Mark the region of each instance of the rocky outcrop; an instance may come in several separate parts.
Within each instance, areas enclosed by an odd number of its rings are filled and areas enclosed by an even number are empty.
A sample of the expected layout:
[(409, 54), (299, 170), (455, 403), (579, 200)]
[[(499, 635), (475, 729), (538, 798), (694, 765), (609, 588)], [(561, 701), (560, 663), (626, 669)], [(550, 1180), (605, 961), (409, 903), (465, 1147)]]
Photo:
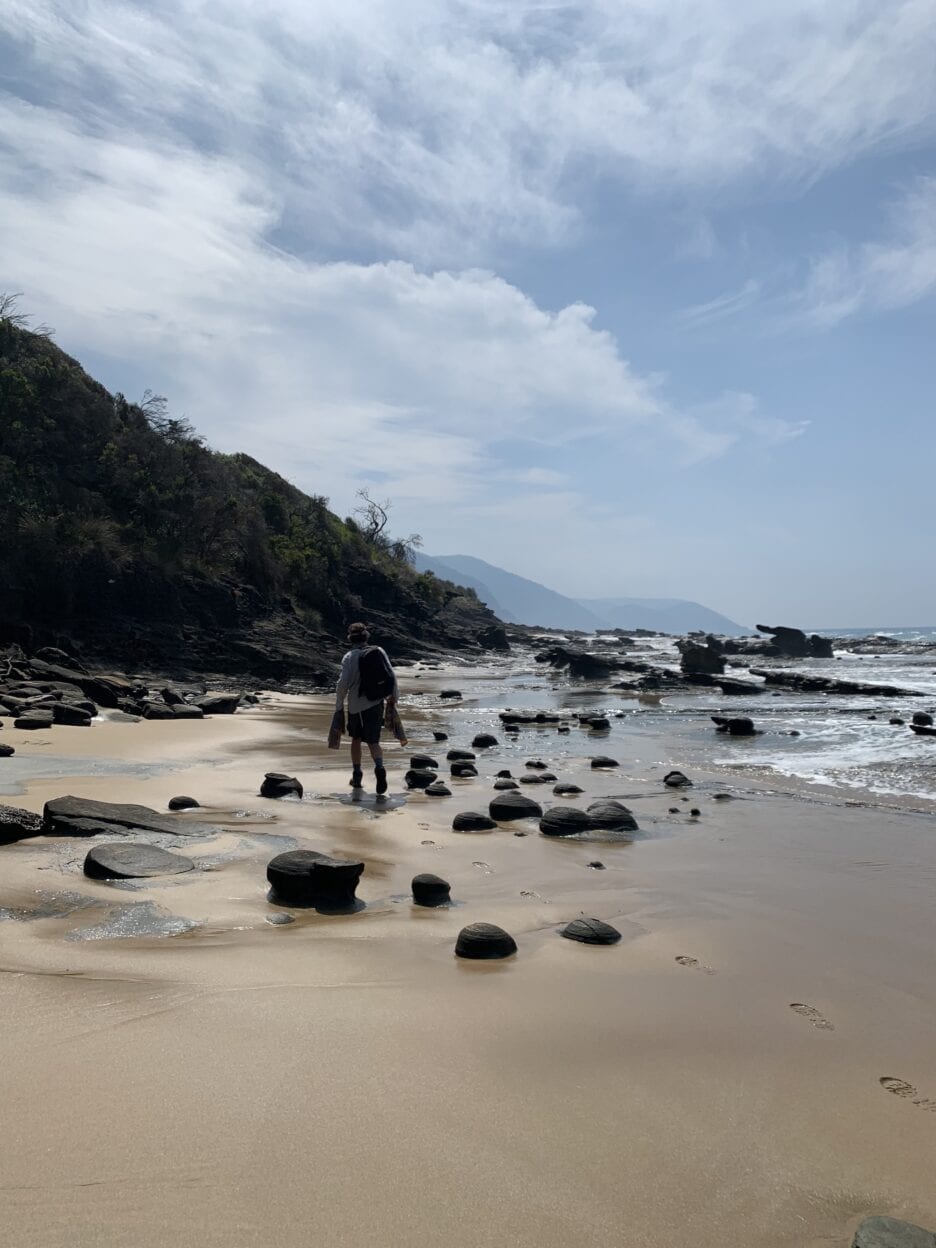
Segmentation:
[(846, 680), (840, 680), (791, 671), (787, 669), (752, 669), (752, 674), (763, 677), (768, 686), (786, 688), (802, 692), (811, 692), (851, 695), (864, 695), (882, 697), (920, 697), (924, 695), (918, 691), (903, 689), (889, 685), (871, 684)]
[(96, 835), (103, 831), (112, 833), (119, 829), (133, 829), (147, 832), (166, 833), (176, 836), (195, 836), (214, 835), (218, 830), (208, 825), (191, 822), (177, 816), (160, 814), (144, 806), (106, 802), (71, 796), (66, 796), (45, 802), (41, 829), (46, 835), (73, 836)]
[(700, 645), (688, 640), (681, 640), (676, 643), (681, 655), (681, 668), (684, 673), (700, 673), (710, 675), (719, 675), (724, 672), (725, 660), (721, 652), (712, 645)]
[(10, 806), (0, 805), (0, 844), (6, 844), (40, 835), (43, 825), (42, 818), (33, 812)]
[(808, 636), (800, 629), (783, 626), (769, 626), (757, 623), (756, 628), (759, 632), (771, 636), (768, 653), (781, 657), (798, 658), (804, 657), (821, 658), (833, 658), (833, 641), (815, 634)]
[(912, 1223), (886, 1216), (878, 1216), (865, 1219), (859, 1226), (853, 1239), (852, 1248), (936, 1248), (936, 1233)]
[(561, 646), (556, 646), (547, 651), (537, 653), (534, 657), (536, 662), (546, 664), (558, 670), (568, 670), (569, 675), (575, 678), (590, 680), (604, 680), (619, 667), (619, 662), (605, 655), (598, 655), (584, 651), (573, 651)]

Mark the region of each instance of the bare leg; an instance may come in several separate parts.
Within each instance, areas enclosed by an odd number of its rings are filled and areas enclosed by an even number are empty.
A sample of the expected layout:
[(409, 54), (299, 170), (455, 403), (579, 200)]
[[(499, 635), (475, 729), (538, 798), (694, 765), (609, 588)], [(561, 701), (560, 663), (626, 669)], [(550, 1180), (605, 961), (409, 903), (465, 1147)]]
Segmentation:
[[(360, 769), (362, 760), (362, 741), (352, 738), (350, 745), (351, 756), (352, 764), (355, 769)], [(373, 752), (373, 747), (370, 748)]]

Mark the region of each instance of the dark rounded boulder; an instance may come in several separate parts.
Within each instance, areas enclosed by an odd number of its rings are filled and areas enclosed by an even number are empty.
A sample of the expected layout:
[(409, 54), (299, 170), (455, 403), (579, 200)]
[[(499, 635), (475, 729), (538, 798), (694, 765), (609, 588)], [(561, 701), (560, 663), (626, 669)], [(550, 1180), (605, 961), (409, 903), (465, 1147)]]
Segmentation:
[(667, 773), (663, 780), (664, 785), (675, 788), (691, 786), (692, 782), (685, 774), (677, 770)]
[(452, 827), (455, 832), (480, 832), (493, 830), (497, 826), (494, 820), (486, 815), (472, 811), (458, 813), (454, 818)]
[(143, 706), (142, 716), (149, 720), (172, 720), (176, 718), (173, 707), (167, 705), (161, 702), (154, 702), (146, 701)]
[(479, 748), (490, 748), (498, 745), (498, 739), (491, 734), (482, 733), (475, 736), (472, 742), (472, 747), (476, 749)]
[(200, 807), (200, 803), (192, 797), (185, 795), (179, 795), (170, 799), (168, 803), (168, 809), (172, 811), (178, 811)]
[(184, 873), (193, 870), (194, 863), (182, 856), (156, 846), (139, 843), (106, 842), (92, 848), (85, 857), (83, 868), (85, 876), (97, 879), (133, 879)]
[(539, 770), (544, 770), (547, 768), (547, 764), (543, 761), (538, 759), (526, 761), (525, 766), (530, 769)]
[(52, 703), (51, 709), (54, 723), (72, 726), (91, 726), (92, 715), (86, 710), (72, 703), (62, 702)]
[(571, 732), (571, 729), (569, 725), (559, 725), (557, 731), (561, 734), (567, 734)]
[(620, 765), (617, 760), (606, 756), (596, 756), (591, 758), (591, 769), (603, 769), (616, 768)]
[(618, 801), (613, 799), (604, 799), (591, 803), (586, 809), (586, 815), (590, 823), (591, 828), (599, 830), (622, 831), (636, 831), (640, 829), (633, 814), (628, 808)]
[(589, 729), (593, 732), (605, 732), (610, 730), (610, 723), (608, 719), (604, 717), (597, 716), (590, 719), (589, 724)]
[(579, 918), (572, 921), (561, 929), (561, 935), (569, 939), (582, 943), (597, 945), (608, 945), (616, 943), (621, 940), (621, 933), (614, 927), (596, 918)]
[(435, 742), (443, 742), (448, 740), (448, 734), (442, 731), (437, 730), (432, 733)]
[(732, 736), (749, 736), (756, 735), (757, 731), (752, 720), (747, 717), (736, 717), (728, 718), (714, 715), (710, 717), (715, 724), (718, 732), (725, 733)]
[(6, 744), (0, 744), (0, 758), (9, 757), (15, 755), (15, 748)]
[(478, 773), (473, 763), (469, 761), (455, 761), (450, 766), (450, 773), (453, 778), (472, 778), (477, 777)]
[(507, 821), (524, 818), (542, 818), (543, 812), (539, 804), (530, 798), (519, 792), (503, 792), (491, 800), (489, 807), (489, 812), (492, 819), (499, 822)]
[(432, 797), (450, 797), (453, 793), (444, 782), (438, 780), (425, 788), (426, 795)]
[(200, 707), (205, 715), (232, 714), (237, 710), (241, 699), (241, 694), (225, 693), (215, 693), (202, 696), (196, 699), (195, 704)]
[(426, 789), (438, 780), (437, 772), (427, 769), (419, 769), (413, 768), (406, 772), (404, 778), (404, 783), (408, 789)]
[(448, 762), (456, 761), (472, 761), (476, 760), (476, 754), (468, 750), (452, 748), (446, 753), (446, 758)]
[(184, 704), (182, 705), (177, 704), (172, 706), (172, 718), (176, 720), (199, 720), (205, 718), (205, 713), (200, 706)]
[(545, 773), (531, 773), (519, 777), (519, 783), (526, 785), (537, 785), (546, 783)]
[(554, 785), (553, 790), (553, 794), (559, 796), (574, 796), (582, 793), (583, 789), (579, 786), (571, 782), (561, 782)]
[(278, 799), (293, 795), (303, 798), (303, 786), (297, 778), (288, 776), (284, 773), (271, 772), (265, 774), (264, 779), (260, 787), (260, 795), (265, 798), (271, 798)]
[(427, 907), (435, 907), (447, 904), (450, 900), (450, 884), (439, 876), (429, 873), (422, 873), (413, 877), (411, 884), (413, 899), (415, 904)]
[(513, 937), (503, 929), (496, 925), (479, 921), (469, 925), (462, 929), (457, 938), (455, 949), (456, 956), (468, 959), (483, 960), (500, 959), (512, 956), (517, 952), (517, 946)]
[(439, 697), (446, 700), (461, 699), (462, 695), (460, 691), (456, 690), (443, 690), (439, 692)]
[(919, 726), (933, 726), (934, 722), (932, 715), (926, 712), (915, 712), (912, 716), (912, 723)]
[(272, 900), (292, 905), (334, 910), (351, 909), (356, 903), (355, 890), (364, 869), (364, 863), (360, 861), (337, 859), (314, 851), (295, 850), (276, 855), (267, 866), (267, 878), (271, 886)]
[(497, 779), (492, 787), (498, 791), (507, 791), (516, 790), (519, 788), (518, 784), (514, 779)]
[(544, 835), (556, 837), (572, 836), (589, 831), (592, 826), (586, 813), (579, 808), (571, 807), (555, 807), (547, 810), (540, 821), (539, 828)]
[(509, 769), (503, 769), (496, 774), (496, 779), (512, 779), (512, 775)]
[(433, 770), (437, 769), (439, 765), (436, 759), (426, 754), (414, 754), (410, 759), (410, 767), (419, 770)]

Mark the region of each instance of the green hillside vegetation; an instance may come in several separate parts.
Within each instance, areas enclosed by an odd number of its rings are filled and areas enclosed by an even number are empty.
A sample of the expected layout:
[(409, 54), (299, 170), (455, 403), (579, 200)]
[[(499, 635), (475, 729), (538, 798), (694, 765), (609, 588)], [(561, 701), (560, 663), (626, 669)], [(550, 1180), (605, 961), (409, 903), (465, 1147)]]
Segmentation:
[(148, 395), (140, 405), (108, 392), (41, 332), (31, 332), (7, 302), (0, 331), (0, 638), (45, 641), (67, 637), (93, 651), (138, 662), (178, 657), (196, 661), (216, 648), (220, 629), (238, 653), (216, 669), (241, 666), (251, 645), (235, 635), (246, 628), (267, 630), (259, 644), (270, 658), (277, 646), (268, 633), (272, 616), (283, 622), (285, 649), (301, 650), (304, 632), (326, 653), (352, 617), (371, 618), (385, 637), (405, 646), (419, 638), (437, 640), (441, 646), (470, 644), (497, 623), (474, 597), (411, 566), (406, 545), (331, 513), (324, 497), (307, 495), (245, 454), (224, 455), (210, 450), (187, 422), (170, 417), (163, 400)]

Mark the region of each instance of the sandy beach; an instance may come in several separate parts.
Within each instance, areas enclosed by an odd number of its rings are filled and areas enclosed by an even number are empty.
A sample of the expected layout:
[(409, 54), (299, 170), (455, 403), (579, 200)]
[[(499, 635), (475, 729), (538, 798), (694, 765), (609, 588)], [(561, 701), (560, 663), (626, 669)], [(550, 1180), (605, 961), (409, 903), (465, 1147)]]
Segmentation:
[[(8, 1240), (26, 1248), (284, 1245), (447, 1244), (456, 1248), (632, 1245), (644, 1248), (717, 1248), (730, 1239), (761, 1248), (848, 1244), (860, 1218), (878, 1212), (936, 1226), (936, 990), (933, 907), (936, 872), (932, 814), (847, 804), (846, 798), (736, 785), (693, 768), (690, 801), (662, 786), (664, 772), (683, 763), (664, 734), (633, 743), (622, 725), (599, 748), (621, 760), (618, 771), (591, 772), (587, 758), (598, 751), (583, 733), (557, 762), (555, 728), (526, 729), (517, 743), (479, 752), (478, 779), (450, 781), (453, 797), (400, 796), (409, 753), (471, 745), (462, 714), (431, 696), (451, 673), (407, 673), (409, 750), (388, 746), (393, 801), (350, 801), (346, 760), (324, 748), (329, 699), (271, 695), (254, 709), (194, 722), (95, 723), (92, 729), (3, 734), (38, 773), (0, 801), (34, 810), (63, 793), (165, 808), (173, 794), (192, 793), (218, 837), (186, 839), (178, 849), (202, 868), (182, 876), (115, 885), (82, 876), (87, 841), (38, 837), (0, 848), (0, 1005), (4, 1021), (0, 1046), (0, 1211)], [(567, 842), (541, 836), (534, 822), (476, 835), (451, 831), (455, 812), (486, 809), (497, 770), (522, 774), (524, 758), (540, 758), (594, 796), (621, 797), (642, 827), (631, 843)], [(296, 846), (364, 859), (360, 914), (332, 916), (270, 905), (264, 866), (277, 851)], [(452, 955), (458, 929), (479, 919), (498, 923), (517, 938), (518, 956), (500, 963), (464, 963)], [(581, 914), (607, 919), (623, 933), (619, 945), (596, 949), (559, 938), (558, 927)], [(411, 904), (410, 878), (426, 870), (450, 880), (454, 906), (430, 911)], [(305, 800), (272, 802), (256, 796), (264, 771), (299, 775)], [(524, 790), (552, 806), (551, 784)], [(456, 674), (470, 705), (472, 675)], [(433, 744), (431, 727), (449, 731), (449, 742)]]

